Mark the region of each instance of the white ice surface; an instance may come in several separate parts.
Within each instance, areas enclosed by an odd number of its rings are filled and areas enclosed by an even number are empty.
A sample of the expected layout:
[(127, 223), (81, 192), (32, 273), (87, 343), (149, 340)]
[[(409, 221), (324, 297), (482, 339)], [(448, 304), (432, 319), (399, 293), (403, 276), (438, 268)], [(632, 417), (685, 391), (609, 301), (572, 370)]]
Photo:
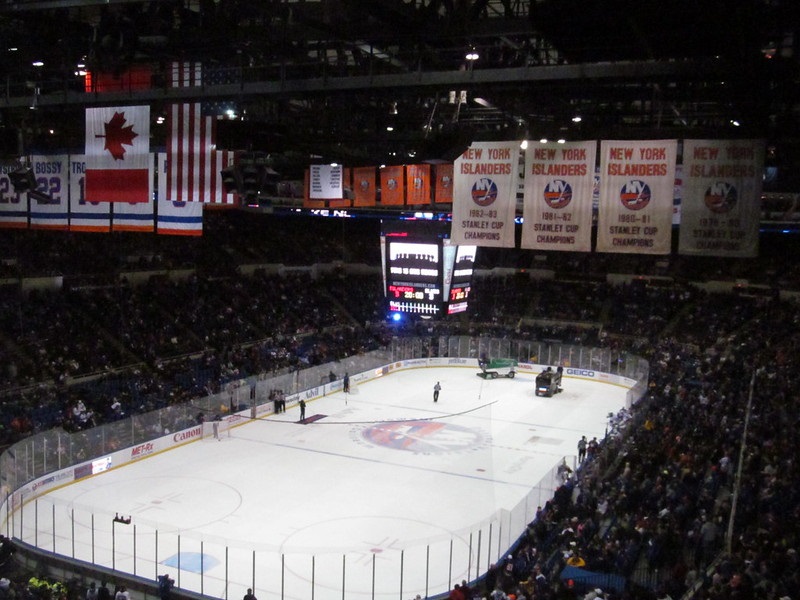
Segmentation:
[[(626, 389), (615, 385), (565, 377), (562, 392), (551, 398), (535, 397), (533, 375), (519, 374), (513, 379), (482, 380), (472, 368), (423, 368), (403, 371), (359, 385), (352, 395), (338, 393), (308, 402), (305, 416), (325, 415), (314, 423), (300, 424), (298, 407), (232, 428), (230, 439), (194, 442), (62, 487), (38, 501), (37, 516), (26, 506), (26, 527), (35, 522), (39, 545), (48, 548), (50, 536), (57, 551), (150, 578), (167, 571), (185, 588), (238, 600), (251, 585), (259, 599), (404, 599), (444, 592), (460, 580), (474, 578), (523, 531), (503, 532), (494, 520), (499, 511), (512, 509), (565, 456), (573, 456), (580, 436), (603, 438), (609, 413), (624, 407)], [(132, 517), (131, 525), (111, 524), (113, 513)], [(438, 403), (432, 401), (432, 387), (439, 380), (443, 388)]]

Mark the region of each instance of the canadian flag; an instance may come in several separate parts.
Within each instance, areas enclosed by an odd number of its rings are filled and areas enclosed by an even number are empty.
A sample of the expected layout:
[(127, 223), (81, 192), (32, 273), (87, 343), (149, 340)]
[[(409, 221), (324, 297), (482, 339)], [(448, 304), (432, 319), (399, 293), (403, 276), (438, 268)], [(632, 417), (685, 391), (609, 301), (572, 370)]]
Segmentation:
[(85, 202), (148, 202), (151, 192), (152, 168), (149, 150), (150, 126), (150, 106), (90, 108), (86, 110), (86, 128), (85, 147), (86, 161), (85, 184)]

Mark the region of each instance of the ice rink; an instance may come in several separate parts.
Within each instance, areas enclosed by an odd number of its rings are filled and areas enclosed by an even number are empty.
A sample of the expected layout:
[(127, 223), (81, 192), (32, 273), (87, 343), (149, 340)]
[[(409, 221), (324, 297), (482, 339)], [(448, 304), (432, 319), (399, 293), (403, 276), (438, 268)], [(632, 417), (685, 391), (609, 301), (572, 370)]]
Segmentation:
[[(604, 436), (608, 415), (625, 406), (625, 387), (565, 376), (562, 392), (549, 399), (534, 396), (534, 375), (518, 373), (515, 378), (483, 380), (474, 368), (413, 368), (358, 385), (352, 394), (337, 393), (307, 402), (306, 423), (299, 423), (299, 407), (238, 425), (219, 441), (196, 441), (67, 485), (37, 501), (37, 518), (26, 506), (26, 525), (38, 520), (36, 535), (52, 539), (57, 552), (87, 559), (81, 536), (93, 536), (92, 561), (149, 578), (166, 571), (183, 587), (209, 595), (238, 600), (251, 585), (259, 599), (406, 599), (445, 592), (456, 583), (484, 572), (492, 556), (503, 553), (523, 530), (501, 532), (497, 515), (517, 507), (535, 485), (566, 456), (574, 456), (578, 439)], [(433, 402), (433, 386), (438, 380), (443, 388), (438, 403)], [(131, 524), (113, 523), (114, 513), (131, 518)]]

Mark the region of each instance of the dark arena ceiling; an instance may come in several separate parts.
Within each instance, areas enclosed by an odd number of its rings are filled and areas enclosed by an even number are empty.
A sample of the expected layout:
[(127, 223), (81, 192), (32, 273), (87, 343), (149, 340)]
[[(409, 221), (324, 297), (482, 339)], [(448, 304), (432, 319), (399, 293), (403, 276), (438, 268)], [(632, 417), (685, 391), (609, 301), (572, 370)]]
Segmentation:
[[(797, 49), (800, 3), (796, 0), (526, 0), (153, 0), (149, 2), (117, 0), (7, 0), (0, 4), (0, 121), (3, 155), (82, 151), (85, 106), (145, 103), (152, 105), (152, 149), (165, 147), (166, 125), (157, 123), (172, 102), (198, 99), (219, 113), (217, 147), (268, 152), (277, 171), (294, 178), (309, 161), (338, 161), (350, 166), (454, 159), (473, 140), (533, 139), (764, 138), (768, 143), (768, 161), (784, 168), (783, 187), (800, 189), (795, 171), (800, 171), (800, 72)], [(208, 72), (202, 88), (170, 90), (168, 72), (172, 61), (200, 62)], [(145, 76), (147, 85), (123, 85), (115, 91), (86, 90), (86, 71), (104, 73), (122, 82)]]

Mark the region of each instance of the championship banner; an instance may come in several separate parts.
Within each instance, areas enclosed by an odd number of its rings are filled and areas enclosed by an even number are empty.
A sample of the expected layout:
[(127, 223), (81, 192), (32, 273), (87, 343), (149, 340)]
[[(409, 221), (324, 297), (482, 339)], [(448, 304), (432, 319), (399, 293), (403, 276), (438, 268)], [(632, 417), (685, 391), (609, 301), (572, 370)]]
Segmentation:
[(159, 153), (157, 160), (159, 176), (158, 188), (157, 221), (157, 233), (168, 235), (202, 236), (203, 224), (202, 219), (204, 203), (190, 201), (186, 202), (166, 200), (167, 186), (167, 153)]
[(474, 142), (455, 162), (451, 242), (457, 245), (472, 245), (494, 247), (515, 247), (515, 235), (516, 195), (518, 184), (519, 141), (506, 141), (502, 142)]
[(438, 203), (452, 204), (453, 200), (453, 173), (454, 165), (449, 163), (443, 163), (435, 165), (435, 173), (434, 202)]
[(531, 249), (591, 252), (592, 200), (597, 142), (593, 141), (560, 143), (552, 142), (530, 146), (526, 152), (525, 163), (524, 206), (521, 247)]
[(0, 228), (28, 228), (28, 196), (27, 192), (19, 193), (15, 192), (8, 173), (15, 171), (19, 169), (19, 165), (15, 163), (9, 164), (0, 164)]
[(86, 160), (84, 155), (71, 155), (69, 163), (69, 183), (70, 231), (108, 233), (110, 229), (111, 204), (107, 202), (87, 202), (84, 197)]
[(380, 168), (381, 202), (381, 206), (402, 206), (405, 202), (404, 167), (402, 166), (389, 166)]
[(431, 167), (429, 164), (406, 165), (406, 204), (414, 206), (426, 205), (427, 207), (431, 202), (430, 191)]
[(150, 110), (149, 106), (86, 108), (85, 139), (86, 168), (85, 177), (85, 199), (91, 202), (146, 202), (151, 195), (151, 182), (149, 166)]
[(669, 254), (671, 249), (671, 230), (677, 144), (675, 140), (619, 141), (605, 140), (601, 142), (600, 177), (600, 194), (598, 214), (598, 232), (597, 251), (606, 252), (652, 254)]
[(358, 167), (353, 169), (353, 183), (354, 201), (353, 206), (358, 207), (374, 207), (376, 204), (376, 171), (375, 167)]
[(311, 165), (309, 168), (310, 177), (309, 198), (313, 200), (316, 199), (340, 199), (344, 197), (343, 188), (343, 167), (340, 165), (329, 165)]
[(68, 197), (67, 193), (69, 180), (68, 173), (68, 158), (65, 154), (51, 156), (32, 156), (30, 166), (35, 177), (36, 191), (41, 194), (29, 194), (30, 229), (68, 230), (69, 224)]
[(764, 142), (760, 140), (685, 140), (683, 154), (683, 182), (679, 248), (679, 254), (733, 257), (755, 257), (758, 253), (758, 246), (760, 215), (760, 202), (765, 153)]

